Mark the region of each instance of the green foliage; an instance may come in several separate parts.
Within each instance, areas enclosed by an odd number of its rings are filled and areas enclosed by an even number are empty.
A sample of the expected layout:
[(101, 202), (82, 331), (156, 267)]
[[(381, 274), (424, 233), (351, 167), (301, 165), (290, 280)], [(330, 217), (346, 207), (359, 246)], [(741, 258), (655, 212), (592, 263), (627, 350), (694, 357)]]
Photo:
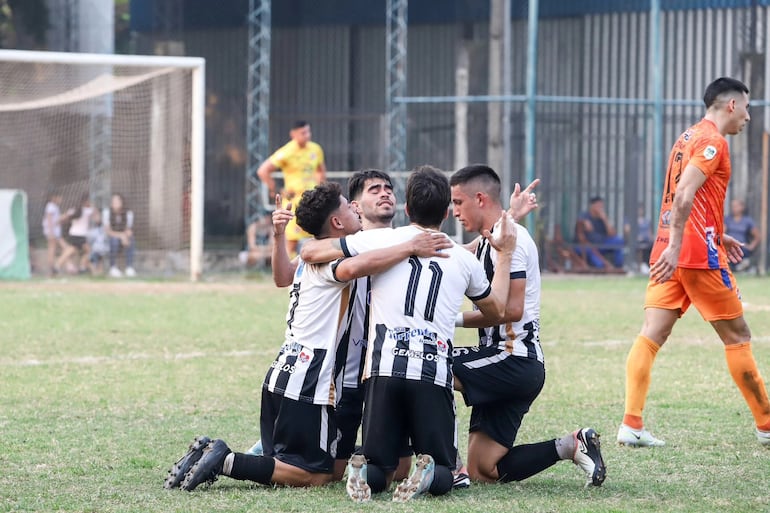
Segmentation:
[[(601, 433), (609, 477), (600, 489), (584, 489), (582, 475), (572, 463), (561, 463), (522, 483), (478, 486), (440, 498), (419, 499), (408, 505), (392, 504), (385, 495), (362, 507), (348, 501), (342, 483), (311, 490), (273, 488), (222, 478), (210, 488), (189, 493), (161, 488), (167, 470), (197, 434), (224, 438), (234, 450), (246, 450), (258, 436), (260, 382), (282, 339), (288, 290), (273, 288), (267, 280), (214, 284), (130, 282), (51, 281), (0, 285), (0, 427), (6, 447), (0, 453), (0, 511), (125, 512), (295, 511), (312, 513), (361, 511), (470, 512), (769, 511), (770, 453), (756, 444), (752, 419), (725, 367), (721, 342), (694, 309), (681, 320), (656, 362), (646, 413), (647, 425), (670, 445), (653, 450), (618, 448), (613, 441), (623, 410), (624, 359), (642, 320), (643, 279), (545, 277), (543, 294), (542, 333), (548, 373), (545, 389), (523, 422), (517, 443), (537, 442), (590, 424)], [(765, 280), (740, 278), (754, 337), (754, 354), (765, 376), (770, 375), (770, 293)], [(459, 404), (461, 446), (465, 450), (468, 409)], [(474, 330), (461, 330), (460, 343), (472, 344)]]

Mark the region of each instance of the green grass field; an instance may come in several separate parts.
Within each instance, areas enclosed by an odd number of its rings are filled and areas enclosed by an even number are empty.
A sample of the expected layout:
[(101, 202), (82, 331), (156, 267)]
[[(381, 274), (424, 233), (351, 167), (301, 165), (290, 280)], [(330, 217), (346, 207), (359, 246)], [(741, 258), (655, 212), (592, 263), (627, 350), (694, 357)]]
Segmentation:
[[(265, 276), (249, 280), (194, 284), (154, 282), (54, 281), (0, 284), (0, 431), (4, 445), (0, 455), (0, 511), (123, 512), (273, 512), (341, 512), (354, 511), (467, 512), (770, 511), (770, 452), (757, 444), (750, 414), (726, 370), (721, 343), (695, 310), (687, 313), (658, 357), (646, 411), (646, 425), (669, 445), (655, 450), (620, 448), (613, 441), (623, 413), (624, 359), (642, 320), (641, 304), (646, 283), (640, 278), (544, 278), (541, 332), (548, 374), (545, 389), (524, 422), (517, 443), (533, 442), (555, 437), (588, 424), (602, 433), (609, 477), (601, 488), (584, 489), (584, 478), (575, 466), (565, 461), (522, 483), (474, 486), (442, 498), (420, 499), (405, 505), (392, 504), (386, 494), (363, 506), (348, 501), (342, 483), (311, 490), (264, 487), (222, 478), (210, 488), (188, 493), (161, 487), (168, 469), (198, 433), (224, 439), (236, 450), (246, 450), (258, 437), (260, 383), (282, 340), (287, 291), (275, 289)], [(739, 277), (747, 305), (746, 316), (754, 334), (754, 354), (765, 377), (770, 376), (770, 288), (762, 278)], [(465, 447), (468, 410), (460, 405), (462, 451)], [(459, 343), (473, 344), (471, 329), (458, 336)]]

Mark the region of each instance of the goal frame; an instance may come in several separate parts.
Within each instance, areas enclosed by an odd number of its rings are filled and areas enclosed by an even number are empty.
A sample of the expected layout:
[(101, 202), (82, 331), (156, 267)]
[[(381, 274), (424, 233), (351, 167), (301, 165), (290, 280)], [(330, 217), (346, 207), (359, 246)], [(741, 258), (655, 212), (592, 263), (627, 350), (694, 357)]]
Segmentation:
[(156, 67), (172, 67), (191, 70), (192, 79), (191, 90), (191, 144), (190, 165), (191, 179), (190, 202), (190, 281), (197, 281), (201, 278), (203, 267), (203, 242), (205, 171), (204, 167), (205, 149), (205, 59), (201, 57), (189, 57), (79, 53), (17, 50), (0, 50), (0, 61), (9, 62), (51, 64), (132, 66)]

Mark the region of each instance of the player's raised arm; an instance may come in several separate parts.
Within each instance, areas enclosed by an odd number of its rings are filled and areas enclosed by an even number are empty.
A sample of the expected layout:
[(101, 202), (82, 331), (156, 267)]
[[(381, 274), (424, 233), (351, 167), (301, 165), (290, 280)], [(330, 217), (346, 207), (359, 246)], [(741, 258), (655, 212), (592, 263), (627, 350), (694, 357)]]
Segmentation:
[(291, 204), (288, 204), (286, 209), (281, 207), (281, 196), (276, 194), (275, 199), (276, 207), (272, 214), (273, 231), (275, 240), (272, 249), (272, 255), (271, 264), (274, 283), (279, 287), (286, 287), (291, 285), (297, 265), (296, 259), (292, 261), (289, 257), (286, 247), (285, 238), (285, 231), (286, 225), (294, 216), (291, 210)]
[(492, 246), (498, 253), (498, 257), (492, 282), (491, 293), (484, 298), (474, 302), (479, 309), (489, 320), (491, 324), (499, 324), (505, 316), (509, 293), (510, 281), (510, 270), (512, 256), (516, 245), (516, 228), (512, 218), (503, 211), (500, 223), (500, 229), (495, 231), (494, 235), (487, 230), (482, 233), (489, 241)]

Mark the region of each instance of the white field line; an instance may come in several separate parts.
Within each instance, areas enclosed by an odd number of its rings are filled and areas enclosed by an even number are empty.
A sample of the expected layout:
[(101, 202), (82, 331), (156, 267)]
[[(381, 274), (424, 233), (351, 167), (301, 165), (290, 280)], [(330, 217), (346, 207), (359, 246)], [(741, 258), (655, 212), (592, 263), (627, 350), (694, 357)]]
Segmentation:
[(0, 366), (15, 367), (26, 367), (52, 365), (69, 365), (73, 364), (86, 365), (93, 365), (131, 361), (161, 360), (176, 361), (210, 357), (223, 358), (236, 358), (252, 356), (267, 353), (264, 351), (240, 350), (215, 353), (208, 353), (199, 351), (186, 353), (164, 353), (160, 354), (138, 353), (104, 356), (83, 356), (66, 358), (44, 359), (32, 359), (16, 360), (0, 359)]

